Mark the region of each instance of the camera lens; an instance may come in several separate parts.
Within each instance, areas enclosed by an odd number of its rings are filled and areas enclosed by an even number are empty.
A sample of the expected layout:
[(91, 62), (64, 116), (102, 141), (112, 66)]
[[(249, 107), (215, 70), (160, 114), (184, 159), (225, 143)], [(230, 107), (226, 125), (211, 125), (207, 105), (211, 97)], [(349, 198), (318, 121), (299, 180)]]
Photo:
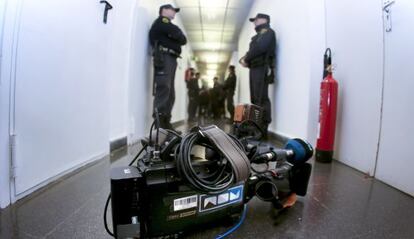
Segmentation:
[(260, 199), (264, 201), (271, 201), (277, 198), (278, 194), (278, 190), (275, 184), (272, 182), (268, 180), (264, 180), (266, 181), (260, 181), (256, 184), (255, 189), (256, 196)]

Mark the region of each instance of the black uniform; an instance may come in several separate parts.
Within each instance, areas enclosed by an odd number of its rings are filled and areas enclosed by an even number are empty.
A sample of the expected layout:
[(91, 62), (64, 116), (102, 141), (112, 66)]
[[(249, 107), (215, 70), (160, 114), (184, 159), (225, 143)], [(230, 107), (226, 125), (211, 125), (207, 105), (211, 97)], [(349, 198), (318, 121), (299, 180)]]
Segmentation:
[(198, 103), (199, 111), (198, 109), (199, 115), (200, 118), (202, 116), (205, 117), (209, 116), (209, 102), (210, 104), (209, 89), (205, 86), (203, 86), (200, 91), (199, 94), (198, 101), (199, 105)]
[(153, 23), (149, 33), (150, 41), (154, 51), (153, 55), (154, 59), (154, 108), (157, 108), (160, 115), (160, 123), (162, 128), (172, 128), (170, 123), (171, 117), (171, 112), (174, 104), (175, 98), (174, 81), (177, 64), (177, 57), (179, 57), (181, 53), (181, 46), (186, 44), (187, 40), (182, 31), (167, 18), (160, 16)]
[(244, 60), (248, 65), (250, 69), (250, 86), (251, 102), (264, 108), (264, 115), (263, 126), (266, 131), (271, 121), (271, 104), (268, 93), (269, 80), (269, 74), (271, 67), (275, 60), (276, 40), (276, 34), (270, 27), (268, 23), (257, 26), (255, 29), (257, 33), (251, 40), (249, 48)]
[(225, 98), (225, 93), (223, 85), (217, 82), (215, 82), (213, 87), (212, 89), (212, 93), (211, 98), (212, 96), (211, 104), (213, 115), (215, 119), (220, 119), (224, 114), (225, 108), (224, 110)]
[(224, 83), (224, 88), (226, 93), (227, 109), (229, 111), (231, 119), (233, 119), (234, 115), (234, 104), (233, 100), (235, 92), (236, 84), (237, 77), (236, 77), (235, 73), (231, 72), (230, 73)]
[(189, 120), (195, 120), (197, 110), (198, 106), (199, 91), (200, 91), (198, 83), (198, 78), (194, 78), (196, 77), (192, 78), (187, 82), (187, 86), (189, 99), (188, 112), (189, 116)]

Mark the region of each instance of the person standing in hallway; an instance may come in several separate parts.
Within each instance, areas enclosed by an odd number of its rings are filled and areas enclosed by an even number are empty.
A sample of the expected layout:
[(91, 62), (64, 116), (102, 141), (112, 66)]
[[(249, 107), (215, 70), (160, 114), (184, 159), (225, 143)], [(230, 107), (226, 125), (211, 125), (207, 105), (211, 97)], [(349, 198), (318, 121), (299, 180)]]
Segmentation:
[(199, 93), (199, 102), (198, 109), (199, 107), (198, 113), (199, 119), (206, 119), (209, 115), (209, 105), (210, 103), (209, 90), (207, 85), (203, 83)]
[(188, 109), (189, 121), (194, 122), (196, 121), (196, 113), (199, 106), (199, 95), (200, 89), (198, 84), (200, 77), (200, 73), (196, 72), (190, 79), (187, 83), (187, 85), (189, 101)]
[(255, 24), (256, 35), (251, 40), (248, 51), (245, 56), (242, 57), (239, 62), (243, 66), (249, 68), (249, 78), (251, 103), (261, 106), (263, 109), (263, 120), (262, 127), (266, 138), (267, 134), (268, 126), (271, 122), (271, 103), (269, 98), (268, 89), (269, 83), (273, 83), (274, 79), (274, 68), (276, 45), (276, 35), (273, 29), (270, 28), (270, 16), (259, 12), (256, 17), (248, 19)]
[(218, 77), (214, 77), (213, 82), (214, 80), (214, 83), (212, 91), (212, 103), (211, 101), (213, 114), (214, 119), (220, 119), (224, 116), (225, 110), (224, 104), (225, 102), (225, 92), (223, 86), (219, 81)]
[(180, 28), (171, 22), (175, 17), (176, 13), (181, 9), (175, 8), (170, 4), (166, 4), (161, 6), (159, 10), (159, 16), (153, 23), (149, 32), (150, 43), (153, 49), (154, 79), (154, 111), (153, 116), (155, 119), (155, 108), (158, 110), (160, 123), (159, 127), (168, 129), (172, 129), (171, 120), (171, 112), (174, 104), (175, 98), (174, 79), (177, 66), (177, 57), (180, 57), (181, 51), (181, 47), (187, 43), (187, 39)]
[(226, 93), (226, 99), (227, 109), (230, 114), (230, 119), (233, 120), (234, 114), (234, 104), (233, 100), (235, 92), (237, 78), (235, 72), (235, 66), (231, 65), (230, 65), (228, 69), (229, 69), (229, 74), (227, 78), (224, 83), (224, 89)]

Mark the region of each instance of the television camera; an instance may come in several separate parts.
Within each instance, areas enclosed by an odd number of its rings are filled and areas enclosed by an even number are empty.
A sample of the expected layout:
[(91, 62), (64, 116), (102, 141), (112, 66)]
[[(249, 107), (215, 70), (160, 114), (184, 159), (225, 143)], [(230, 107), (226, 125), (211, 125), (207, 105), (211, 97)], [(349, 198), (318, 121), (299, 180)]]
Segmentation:
[[(174, 131), (156, 127), (156, 121), (152, 124), (149, 136), (141, 142), (142, 149), (128, 166), (113, 168), (110, 175), (111, 191), (105, 206), (104, 222), (107, 232), (117, 238), (177, 238), (199, 226), (208, 225), (227, 220), (240, 220), (235, 227), (217, 238), (224, 237), (236, 229), (245, 217), (247, 203), (254, 197), (270, 203), (277, 209), (291, 207), (296, 200), (296, 195), (305, 196), (312, 167), (307, 161), (313, 156), (313, 147), (303, 139), (289, 139), (283, 149), (261, 142), (261, 108), (254, 105), (241, 105), (236, 108), (232, 133), (227, 133), (214, 125), (192, 128), (187, 134), (179, 135)], [(106, 211), (111, 200), (113, 232), (107, 227)]]

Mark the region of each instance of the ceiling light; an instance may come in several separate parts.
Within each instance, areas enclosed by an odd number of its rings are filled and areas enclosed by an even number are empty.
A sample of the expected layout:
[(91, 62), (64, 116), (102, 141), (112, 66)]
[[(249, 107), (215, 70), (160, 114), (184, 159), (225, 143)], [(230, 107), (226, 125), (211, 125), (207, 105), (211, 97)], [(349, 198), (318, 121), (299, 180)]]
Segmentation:
[(214, 77), (217, 73), (217, 71), (216, 70), (212, 70), (208, 69), (206, 72), (208, 76), (213, 76)]
[(219, 57), (217, 53), (209, 53), (211, 54), (206, 54), (205, 57), (206, 62), (213, 63), (217, 62)]
[(220, 0), (200, 0), (200, 6), (203, 8), (225, 8), (226, 6), (226, 1)]
[(207, 69), (210, 70), (217, 70), (218, 68), (218, 64), (212, 63), (214, 64), (209, 63), (211, 64), (207, 64)]
[(212, 21), (216, 19), (217, 17), (217, 13), (216, 11), (212, 11), (208, 10), (207, 12), (207, 16), (208, 20)]

